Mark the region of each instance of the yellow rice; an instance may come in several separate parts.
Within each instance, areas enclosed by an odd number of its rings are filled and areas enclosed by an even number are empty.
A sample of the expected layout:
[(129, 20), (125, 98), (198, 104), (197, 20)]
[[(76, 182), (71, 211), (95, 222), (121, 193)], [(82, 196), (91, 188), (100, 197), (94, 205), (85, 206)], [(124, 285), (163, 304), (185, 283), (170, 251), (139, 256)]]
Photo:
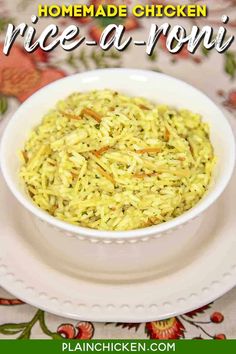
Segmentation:
[(44, 116), (43, 120), (31, 133), (21, 153), (22, 162), (20, 175), (30, 196), (38, 206), (57, 218), (76, 225), (103, 230), (131, 230), (165, 222), (180, 215), (195, 205), (204, 196), (210, 181), (215, 159), (213, 150), (209, 137), (209, 128), (201, 119), (201, 115), (185, 110), (177, 110), (167, 106), (155, 104), (143, 98), (129, 97), (124, 94), (108, 90), (74, 93), (64, 100), (58, 102), (56, 106)]

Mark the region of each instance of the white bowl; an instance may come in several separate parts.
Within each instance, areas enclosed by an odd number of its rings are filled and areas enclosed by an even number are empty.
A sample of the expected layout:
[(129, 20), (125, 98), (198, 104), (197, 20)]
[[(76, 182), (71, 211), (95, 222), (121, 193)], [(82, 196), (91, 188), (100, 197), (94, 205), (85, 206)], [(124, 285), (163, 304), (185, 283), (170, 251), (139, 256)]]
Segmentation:
[[(192, 221), (205, 211), (222, 193), (229, 181), (234, 168), (235, 158), (235, 145), (233, 133), (227, 120), (224, 115), (214, 103), (205, 95), (193, 87), (181, 81), (163, 74), (147, 71), (131, 69), (104, 69), (73, 75), (57, 81), (39, 90), (22, 104), (12, 117), (2, 137), (0, 157), (2, 171), (7, 184), (18, 201), (36, 217), (36, 223), (44, 236), (52, 247), (57, 248), (58, 252), (71, 258), (71, 262), (78, 262), (78, 252), (80, 252), (81, 259), (79, 265), (82, 269), (91, 271), (93, 261), (95, 270), (103, 272), (124, 272), (128, 270), (135, 272), (142, 270), (146, 271), (152, 267), (170, 262), (172, 258), (182, 251), (196, 233), (199, 221)], [(217, 162), (211, 184), (207, 193), (194, 207), (180, 216), (162, 224), (141, 229), (126, 231), (104, 231), (75, 226), (57, 219), (36, 206), (28, 196), (19, 180), (19, 163), (18, 152), (22, 149), (30, 131), (41, 121), (43, 115), (59, 100), (76, 91), (85, 91), (107, 88), (123, 92), (132, 96), (143, 96), (154, 102), (167, 104), (179, 108), (186, 108), (201, 114), (203, 118), (210, 126), (210, 136), (217, 158)], [(145, 241), (149, 244), (150, 254), (155, 251), (155, 262), (148, 257), (142, 256), (144, 244), (137, 241)], [(121, 267), (113, 269), (112, 262), (113, 257), (123, 260)], [(190, 220), (191, 222), (184, 231), (178, 232), (179, 227), (186, 225)], [(120, 245), (115, 252), (108, 245)], [(155, 245), (148, 241), (155, 239)], [(173, 250), (173, 240), (177, 241)], [(98, 261), (94, 263), (94, 253)], [(86, 251), (86, 260), (83, 255)], [(78, 240), (90, 242), (78, 242)]]

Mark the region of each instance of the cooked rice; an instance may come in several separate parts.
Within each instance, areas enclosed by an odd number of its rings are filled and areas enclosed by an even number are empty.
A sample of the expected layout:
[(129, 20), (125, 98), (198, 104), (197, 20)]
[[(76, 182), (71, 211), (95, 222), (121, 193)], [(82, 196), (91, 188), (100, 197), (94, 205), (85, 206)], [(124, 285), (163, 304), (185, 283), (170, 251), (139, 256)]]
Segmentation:
[(195, 205), (204, 196), (210, 181), (215, 159), (209, 136), (208, 124), (202, 122), (200, 115), (186, 110), (177, 110), (164, 105), (156, 105), (143, 98), (134, 98), (109, 90), (102, 90), (83, 93), (74, 93), (64, 100), (58, 102), (55, 108), (46, 114), (41, 124), (32, 131), (21, 154), (22, 162), (20, 174), (32, 199), (38, 206), (57, 218), (76, 225), (103, 230), (131, 230), (165, 222), (180, 215)]

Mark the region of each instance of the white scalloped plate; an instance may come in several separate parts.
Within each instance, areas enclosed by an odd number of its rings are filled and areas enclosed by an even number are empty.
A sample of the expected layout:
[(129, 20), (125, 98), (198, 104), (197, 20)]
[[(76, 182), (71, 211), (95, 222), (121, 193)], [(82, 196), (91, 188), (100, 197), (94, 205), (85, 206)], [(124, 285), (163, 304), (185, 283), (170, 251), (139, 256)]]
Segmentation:
[(64, 264), (54, 257), (53, 250), (43, 251), (39, 241), (35, 242), (34, 233), (38, 232), (35, 228), (31, 215), (23, 209), (9, 192), (1, 175), (0, 178), (0, 201), (1, 205), (0, 212), (0, 285), (19, 298), (30, 304), (55, 314), (70, 318), (97, 321), (142, 322), (161, 319), (189, 311), (213, 301), (236, 285), (236, 206), (236, 173), (224, 194), (212, 208), (205, 214), (203, 222), (199, 232), (204, 242), (189, 254), (181, 256), (189, 260), (183, 264), (182, 259), (177, 262), (175, 267), (153, 278), (130, 282), (117, 283), (117, 281), (101, 282), (83, 277), (75, 270), (68, 270)]

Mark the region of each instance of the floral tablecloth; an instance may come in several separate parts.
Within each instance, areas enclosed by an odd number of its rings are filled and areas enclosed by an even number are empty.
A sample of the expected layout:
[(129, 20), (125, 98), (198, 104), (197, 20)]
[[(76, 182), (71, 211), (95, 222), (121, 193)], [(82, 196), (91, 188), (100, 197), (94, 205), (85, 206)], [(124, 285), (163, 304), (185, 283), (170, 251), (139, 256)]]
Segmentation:
[[(235, 43), (226, 53), (220, 55), (214, 51), (207, 52), (201, 48), (192, 56), (185, 50), (176, 55), (169, 54), (165, 48), (164, 40), (161, 39), (153, 55), (148, 58), (143, 48), (131, 47), (122, 53), (112, 50), (105, 52), (95, 47), (84, 47), (71, 52), (63, 52), (60, 48), (48, 53), (38, 50), (32, 54), (27, 54), (22, 49), (22, 43), (15, 44), (9, 57), (3, 56), (2, 50), (6, 25), (10, 22), (17, 24), (21, 22), (30, 23), (30, 16), (37, 13), (38, 1), (28, 0), (0, 0), (0, 133), (14, 111), (24, 100), (41, 87), (64, 76), (96, 68), (117, 67), (132, 67), (160, 71), (184, 80), (204, 91), (209, 96), (217, 103), (226, 109), (236, 118), (236, 47)], [(61, 336), (67, 338), (154, 338), (158, 339), (169, 338), (201, 338), (213, 339), (236, 338), (236, 289), (232, 290), (227, 294), (213, 303), (184, 315), (160, 321), (139, 324), (119, 323), (94, 323), (64, 319), (44, 312), (25, 304), (0, 288), (0, 338), (56, 338)], [(207, 0), (210, 9), (208, 18), (195, 20), (180, 19), (181, 24), (187, 28), (196, 23), (201, 26), (207, 23), (218, 28), (221, 16), (226, 13), (231, 17), (228, 27), (230, 32), (236, 34), (236, 0)], [(86, 33), (88, 37), (96, 40), (107, 23), (104, 19), (98, 19), (82, 21), (78, 19), (65, 18), (51, 19), (40, 19), (37, 27), (38, 33), (48, 24), (54, 22), (62, 29), (73, 23), (77, 23), (81, 29), (81, 33)], [(141, 39), (148, 29), (152, 20), (148, 19), (137, 19), (130, 17), (124, 20), (125, 27), (135, 39)], [(79, 1), (70, 1), (70, 3), (84, 3)], [(196, 4), (201, 1), (188, 1)], [(167, 22), (176, 22), (176, 18)], [(187, 1), (178, 1), (178, 3), (186, 3)], [(42, 2), (49, 4), (54, 1)], [(157, 22), (162, 20), (153, 20)]]

